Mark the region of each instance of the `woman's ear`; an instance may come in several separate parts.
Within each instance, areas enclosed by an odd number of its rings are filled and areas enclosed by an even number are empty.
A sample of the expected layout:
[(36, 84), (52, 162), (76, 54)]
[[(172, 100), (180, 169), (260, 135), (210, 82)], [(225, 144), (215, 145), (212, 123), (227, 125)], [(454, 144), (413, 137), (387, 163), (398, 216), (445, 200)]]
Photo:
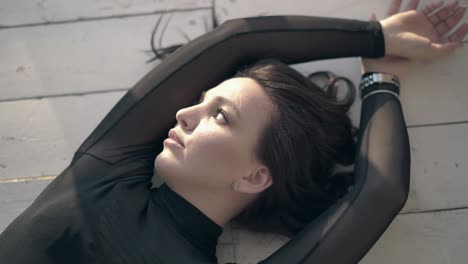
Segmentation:
[(263, 165), (251, 175), (247, 177), (243, 177), (237, 181), (239, 181), (239, 186), (238, 191), (241, 192), (255, 194), (255, 193), (259, 193), (271, 186), (273, 182), (272, 179), (270, 171), (266, 166)]

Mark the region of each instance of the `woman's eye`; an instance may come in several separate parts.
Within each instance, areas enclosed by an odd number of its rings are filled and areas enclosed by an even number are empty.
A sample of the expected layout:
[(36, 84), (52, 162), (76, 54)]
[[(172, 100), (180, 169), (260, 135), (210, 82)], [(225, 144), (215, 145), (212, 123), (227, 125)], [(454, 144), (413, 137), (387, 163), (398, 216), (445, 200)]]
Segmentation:
[(217, 108), (219, 109), (216, 109), (216, 113), (213, 115), (215, 118), (216, 120), (216, 117), (220, 114), (222, 115), (225, 122), (228, 123), (228, 122), (225, 111), (221, 108)]

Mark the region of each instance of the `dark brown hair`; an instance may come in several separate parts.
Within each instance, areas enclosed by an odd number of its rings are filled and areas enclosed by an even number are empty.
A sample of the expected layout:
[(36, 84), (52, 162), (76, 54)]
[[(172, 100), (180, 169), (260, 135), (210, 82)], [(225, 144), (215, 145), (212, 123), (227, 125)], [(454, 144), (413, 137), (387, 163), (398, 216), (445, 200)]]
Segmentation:
[[(357, 132), (346, 113), (350, 105), (337, 102), (332, 87), (327, 87), (323, 90), (310, 80), (294, 69), (276, 59), (266, 59), (240, 69), (234, 77), (250, 77), (261, 85), (275, 104), (276, 112), (269, 125), (264, 129), (256, 148), (257, 158), (269, 167), (273, 178), (273, 185), (261, 193), (259, 197), (237, 216), (231, 220), (251, 231), (276, 233), (292, 237), (306, 225), (320, 214), (347, 191), (348, 186), (353, 185), (354, 173), (331, 173), (335, 164), (348, 165), (354, 164), (355, 148), (355, 139)], [(154, 46), (154, 38), (161, 22), (162, 14), (156, 24), (151, 37), (151, 46), (155, 56), (147, 62), (158, 59), (162, 60), (182, 45), (176, 45), (164, 48)], [(160, 36), (164, 37), (165, 25)]]
[(353, 173), (336, 173), (332, 175), (335, 164), (350, 165), (355, 161), (355, 138), (357, 129), (353, 127), (347, 112), (349, 106), (341, 103), (306, 77), (288, 65), (276, 59), (265, 59), (239, 70), (234, 77), (249, 77), (261, 85), (274, 104), (273, 116), (269, 124), (265, 127), (255, 148), (257, 159), (262, 162), (269, 168), (272, 175), (273, 184), (261, 193), (261, 195), (231, 221), (251, 231), (278, 233), (291, 238), (307, 224), (319, 215), (346, 192), (353, 179)]

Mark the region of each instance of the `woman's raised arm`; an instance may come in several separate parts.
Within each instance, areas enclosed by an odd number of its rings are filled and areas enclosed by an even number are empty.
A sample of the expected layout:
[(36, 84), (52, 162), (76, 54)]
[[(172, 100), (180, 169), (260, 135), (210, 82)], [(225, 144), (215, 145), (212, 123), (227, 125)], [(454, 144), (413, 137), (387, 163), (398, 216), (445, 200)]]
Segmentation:
[[(366, 98), (362, 105), (355, 169), (356, 183), (352, 191), (336, 203), (317, 219), (304, 228), (301, 233), (261, 263), (269, 264), (290, 263), (358, 263), (381, 236), (406, 203), (409, 191), (411, 159), (409, 139), (400, 101), (395, 95), (387, 93), (375, 93)], [(393, 0), (388, 11), (389, 18), (382, 21), (389, 54), (398, 55), (402, 57), (387, 56), (379, 59), (362, 58), (363, 72), (383, 72), (400, 76), (408, 67), (410, 59), (442, 57), (449, 54), (455, 50), (468, 31), (467, 23), (463, 25), (445, 40), (442, 36), (453, 28), (463, 16), (467, 8), (457, 8), (458, 3), (454, 2), (440, 9), (435, 14), (431, 12), (442, 6), (440, 2), (430, 4), (420, 11), (415, 11), (420, 0), (410, 0), (405, 11), (397, 15), (401, 4), (401, 0)], [(392, 84), (374, 84), (364, 89), (386, 89), (395, 90)]]
[[(240, 66), (263, 58), (274, 57), (290, 64), (322, 59), (359, 56), (370, 58), (384, 57), (387, 46), (381, 22), (306, 16), (271, 16), (229, 20), (214, 30), (191, 41), (177, 50), (141, 79), (112, 109), (104, 119), (82, 144), (76, 152), (71, 165), (85, 153), (111, 164), (130, 159), (152, 161), (161, 150), (168, 131), (175, 123), (175, 114), (179, 109), (192, 105), (202, 92), (215, 86), (227, 78), (231, 77)], [(298, 235), (261, 263), (357, 263), (382, 234), (405, 203), (408, 191), (410, 164), (409, 141), (400, 103), (392, 94), (373, 94), (363, 102), (355, 171), (357, 178), (355, 189), (309, 225)], [(141, 162), (147, 171), (151, 171), (153, 162)], [(394, 33), (401, 29), (397, 26), (391, 28)], [(387, 23), (394, 26), (400, 23)]]
[[(369, 250), (381, 236), (404, 205), (408, 197), (410, 174), (410, 148), (407, 130), (400, 102), (394, 95), (386, 93), (378, 93), (370, 96), (364, 100), (362, 105), (360, 127), (358, 136), (356, 161), (354, 167), (356, 182), (351, 192), (338, 201), (324, 213), (308, 225), (294, 238), (261, 263), (266, 264), (295, 263), (325, 263), (336, 264), (357, 263)], [(379, 90), (391, 84), (374, 84)]]
[(297, 63), (320, 59), (357, 56), (370, 57), (382, 57), (385, 53), (384, 38), (380, 22), (306, 16), (270, 16), (235, 19), (226, 22), (216, 29), (193, 40), (178, 49), (147, 74), (131, 89), (126, 93), (82, 144), (75, 154), (72, 163), (85, 152), (107, 162), (116, 163), (127, 158), (152, 159), (162, 150), (162, 142), (167, 136), (167, 132), (175, 124), (175, 115), (178, 110), (193, 104), (203, 91), (213, 87), (235, 73), (239, 66), (262, 58), (275, 57), (286, 63)]

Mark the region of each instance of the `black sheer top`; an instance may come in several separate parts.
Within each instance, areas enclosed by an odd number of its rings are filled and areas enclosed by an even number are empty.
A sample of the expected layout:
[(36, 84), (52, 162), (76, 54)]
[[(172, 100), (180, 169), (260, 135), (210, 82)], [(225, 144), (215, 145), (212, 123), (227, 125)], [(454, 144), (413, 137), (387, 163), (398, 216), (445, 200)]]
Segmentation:
[[(222, 229), (197, 209), (164, 184), (158, 188), (151, 188), (155, 157), (161, 150), (169, 129), (173, 127), (177, 110), (192, 104), (203, 92), (233, 75), (240, 66), (264, 58), (274, 57), (291, 64), (314, 60), (344, 57), (382, 57), (385, 53), (385, 42), (380, 22), (306, 16), (270, 16), (263, 17), (234, 19), (226, 22), (214, 30), (191, 41), (177, 50), (147, 74), (126, 93), (75, 152), (72, 162), (57, 178), (53, 180), (30, 206), (8, 226), (0, 236), (0, 263), (216, 263), (215, 246)], [(357, 263), (375, 243), (404, 205), (408, 195), (410, 168), (409, 140), (400, 102), (394, 95), (379, 92), (367, 98), (362, 105), (355, 172), (357, 178), (354, 188), (281, 248), (261, 262), (271, 264), (298, 263)]]

